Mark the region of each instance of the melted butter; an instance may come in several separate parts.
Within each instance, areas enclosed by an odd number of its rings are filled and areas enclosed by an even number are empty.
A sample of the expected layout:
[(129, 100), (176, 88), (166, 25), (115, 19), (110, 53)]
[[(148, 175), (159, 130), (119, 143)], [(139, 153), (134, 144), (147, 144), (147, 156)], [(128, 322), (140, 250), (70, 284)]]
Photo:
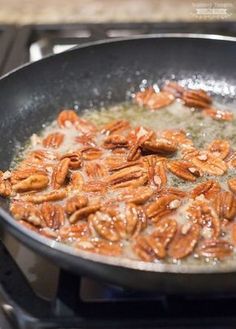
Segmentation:
[[(148, 110), (131, 103), (125, 103), (107, 108), (88, 110), (83, 111), (82, 117), (99, 126), (106, 124), (114, 120), (128, 120), (132, 126), (139, 126), (148, 127), (156, 131), (161, 131), (167, 129), (182, 129), (186, 132), (188, 137), (193, 140), (195, 146), (201, 148), (207, 147), (207, 145), (215, 139), (229, 139), (232, 148), (236, 149), (236, 136), (235, 132), (236, 124), (236, 118), (231, 122), (227, 122), (217, 121), (205, 116), (199, 111), (195, 111), (185, 107), (181, 102), (177, 101), (164, 109), (153, 111)], [(57, 150), (61, 154), (76, 150), (84, 146), (75, 140), (76, 136), (80, 136), (80, 132), (72, 126), (59, 129), (55, 121), (45, 127), (38, 136), (34, 136), (28, 144), (19, 158), (19, 153), (13, 162), (13, 166), (29, 152), (38, 149), (42, 149), (42, 141), (49, 133), (60, 132), (65, 135), (63, 143)], [(187, 182), (180, 179), (172, 174), (168, 174), (168, 185), (189, 191), (195, 186), (204, 180), (212, 178), (216, 180), (216, 177), (206, 176), (198, 178), (195, 183)], [(181, 226), (188, 221), (185, 211), (188, 207), (190, 201), (184, 201), (179, 209), (174, 213), (174, 217)], [(123, 241), (123, 257), (132, 258), (137, 258), (130, 245), (127, 241)], [(217, 178), (223, 188), (227, 190), (227, 178), (234, 176), (234, 170), (229, 170), (227, 174)], [(116, 190), (110, 191), (101, 199), (116, 199), (120, 193)], [(203, 261), (192, 256), (183, 261), (189, 263)], [(98, 146), (101, 145), (103, 137), (97, 134), (95, 141)], [(155, 228), (149, 225), (144, 233), (151, 233)], [(89, 193), (87, 195), (95, 200), (99, 201), (100, 197)], [(94, 161), (103, 165), (103, 158)], [(120, 210), (124, 212), (124, 205), (120, 203)], [(67, 243), (73, 245), (74, 240), (68, 240)], [(107, 150), (104, 156), (108, 156), (111, 151)], [(84, 173), (83, 174), (86, 181), (89, 177)], [(210, 232), (204, 231), (203, 234), (207, 235)], [(172, 158), (178, 158), (178, 153)]]

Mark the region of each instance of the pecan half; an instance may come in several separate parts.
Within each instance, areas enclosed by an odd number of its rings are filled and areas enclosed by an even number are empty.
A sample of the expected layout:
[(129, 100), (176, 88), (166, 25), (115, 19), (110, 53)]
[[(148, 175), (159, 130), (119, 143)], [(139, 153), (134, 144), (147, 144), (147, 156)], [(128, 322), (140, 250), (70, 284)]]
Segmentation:
[[(106, 167), (108, 167), (109, 171), (116, 170), (116, 168), (121, 169), (118, 167), (123, 166), (129, 166), (124, 155), (116, 154), (111, 154), (113, 155), (109, 155), (104, 159), (104, 163)], [(132, 163), (131, 164), (132, 166)]]
[(199, 255), (204, 257), (211, 258), (223, 259), (231, 255), (233, 251), (233, 246), (226, 241), (222, 240), (217, 240), (213, 239), (215, 240), (208, 240), (204, 241), (200, 247), (199, 246), (198, 253)]
[(167, 182), (166, 165), (163, 161), (161, 161), (157, 163), (154, 169), (154, 173), (153, 180), (154, 183), (157, 187), (162, 188), (165, 186), (166, 186)]
[(216, 181), (212, 180), (208, 180), (208, 181), (203, 182), (196, 186), (191, 192), (191, 198), (195, 199), (198, 196), (202, 194), (203, 194), (206, 199), (213, 199), (216, 195), (221, 189), (220, 184)]
[(92, 242), (95, 248), (95, 252), (101, 254), (109, 256), (118, 256), (121, 254), (122, 250), (121, 245), (118, 243), (111, 243), (110, 241), (102, 240), (96, 240)]
[(205, 108), (209, 107), (210, 104), (211, 106), (212, 101), (211, 97), (203, 90), (199, 90), (185, 90), (182, 95), (182, 98), (184, 102), (185, 106), (192, 107), (201, 108)]
[(85, 184), (84, 184), (82, 189), (84, 192), (88, 192), (104, 194), (105, 193), (107, 189), (107, 185), (106, 182), (100, 181), (94, 180), (96, 181), (89, 181)]
[(220, 121), (232, 121), (234, 117), (233, 113), (228, 111), (224, 111), (212, 108), (207, 108), (203, 110), (203, 112), (204, 114), (211, 117), (212, 119)]
[(69, 158), (65, 158), (61, 160), (60, 161), (55, 167), (52, 176), (52, 183), (53, 187), (57, 189), (63, 186), (67, 177), (69, 168), (70, 160)]
[(82, 160), (81, 153), (77, 151), (76, 152), (72, 152), (64, 154), (61, 158), (62, 159), (66, 159), (67, 157), (70, 161), (69, 164), (69, 168), (74, 170), (79, 169), (82, 165)]
[(146, 104), (143, 104), (148, 108), (154, 110), (156, 110), (167, 106), (173, 103), (174, 99), (173, 95), (170, 93), (166, 91), (161, 91), (157, 93), (153, 93), (149, 99), (148, 100)]
[(46, 175), (46, 173), (45, 169), (40, 169), (33, 167), (29, 168), (17, 168), (16, 170), (12, 171), (11, 175), (10, 180), (13, 186), (21, 181), (26, 179), (30, 176), (35, 175)]
[(136, 253), (138, 257), (142, 259), (144, 261), (150, 262), (155, 260), (156, 259), (161, 259), (165, 258), (166, 254), (165, 248), (161, 242), (157, 239), (156, 239), (151, 236), (139, 236), (136, 240), (136, 242), (133, 247), (134, 252)]
[(167, 167), (171, 173), (184, 180), (193, 182), (195, 181), (198, 176), (199, 178), (201, 174), (199, 170), (199, 169), (190, 162), (178, 160), (175, 160), (167, 162)]
[(76, 211), (82, 208), (87, 206), (88, 204), (88, 198), (86, 196), (80, 195), (75, 195), (67, 200), (66, 203), (65, 207), (66, 213), (70, 215)]
[(89, 235), (89, 230), (87, 222), (80, 222), (76, 224), (68, 226), (62, 226), (59, 230), (59, 236), (61, 240), (74, 239), (76, 240), (82, 238), (86, 236), (87, 238)]
[(62, 200), (67, 196), (67, 192), (65, 189), (62, 189), (58, 190), (46, 193), (39, 195), (28, 195), (24, 197), (24, 199), (25, 201), (33, 203), (38, 204), (49, 201), (57, 201)]
[(79, 249), (80, 249), (108, 256), (118, 256), (120, 255), (122, 250), (120, 244), (115, 242), (112, 242), (104, 240), (99, 240), (97, 239), (93, 241), (83, 240), (82, 240), (76, 243), (75, 246), (76, 247)]
[(4, 174), (1, 170), (0, 173), (0, 196), (7, 197), (9, 197), (11, 195), (12, 191), (12, 187), (10, 182), (8, 178), (6, 179), (5, 180)]
[(41, 215), (44, 222), (47, 227), (54, 229), (59, 229), (64, 223), (64, 211), (61, 205), (49, 203), (50, 202), (46, 202), (42, 204), (41, 209)]
[(207, 230), (206, 234), (212, 238), (218, 238), (220, 234), (221, 226), (220, 220), (214, 211), (207, 202), (198, 200), (195, 200), (190, 206), (187, 210), (188, 217), (195, 223), (197, 223), (202, 227), (203, 227)]
[(172, 141), (165, 139), (155, 139), (157, 140), (145, 141), (141, 146), (142, 151), (152, 153), (158, 154), (169, 155), (175, 153), (177, 150), (177, 144), (173, 141)]
[(181, 190), (177, 188), (171, 187), (167, 187), (169, 188), (165, 188), (161, 189), (159, 194), (162, 196), (167, 195), (171, 195), (175, 196), (179, 199), (185, 198), (187, 196), (187, 192)]
[(10, 209), (11, 212), (14, 217), (18, 220), (22, 220), (28, 222), (33, 225), (38, 227), (41, 226), (41, 215), (39, 209), (35, 206), (29, 203), (23, 202), (15, 202), (11, 204)]
[(53, 162), (53, 161), (58, 159), (58, 155), (55, 151), (49, 150), (36, 150), (31, 152), (30, 151), (29, 156), (30, 160), (34, 162), (44, 163), (45, 162)]
[(224, 160), (229, 154), (230, 150), (230, 145), (229, 141), (225, 140), (214, 140), (208, 147), (208, 149), (213, 155), (218, 157)]
[(149, 109), (156, 110), (169, 105), (174, 101), (174, 96), (170, 93), (166, 91), (162, 91), (156, 93), (153, 88), (149, 88), (144, 91), (138, 92), (135, 97), (136, 102), (141, 106), (145, 106)]
[(130, 125), (128, 121), (124, 120), (115, 120), (117, 121), (112, 121), (112, 122), (107, 124), (102, 128), (101, 133), (109, 135), (115, 133), (120, 132), (124, 130), (126, 130), (130, 128)]
[(230, 190), (234, 193), (236, 193), (236, 178), (232, 178), (230, 179), (229, 179), (227, 183), (228, 183), (228, 186)]
[(127, 156), (127, 161), (135, 161), (139, 159), (141, 155), (141, 149), (139, 143), (134, 143), (136, 144), (133, 144), (130, 148), (129, 152)]
[(216, 196), (213, 201), (213, 205), (219, 217), (223, 219), (224, 218), (231, 220), (236, 216), (236, 198), (232, 192), (226, 191), (220, 191)]
[(149, 87), (142, 91), (136, 93), (135, 96), (135, 101), (141, 106), (147, 105), (147, 104), (149, 100), (155, 92), (155, 90), (151, 87)]
[(227, 166), (225, 162), (221, 159), (208, 152), (202, 151), (204, 152), (198, 152), (200, 153), (196, 156), (192, 157), (191, 162), (197, 167), (204, 172), (213, 175), (220, 176), (224, 174), (227, 170)]
[(165, 248), (170, 243), (174, 236), (177, 230), (177, 221), (171, 218), (161, 218), (155, 225), (155, 229), (153, 233), (152, 232), (152, 237), (159, 240), (163, 245)]
[(147, 217), (152, 219), (153, 222), (157, 222), (161, 218), (167, 215), (168, 215), (179, 207), (181, 203), (180, 199), (175, 195), (166, 195), (161, 197), (155, 201), (151, 203), (146, 207), (146, 211)]
[(193, 224), (189, 227), (188, 231), (183, 233), (181, 229), (179, 231), (171, 242), (170, 242), (168, 250), (168, 255), (173, 258), (176, 259), (182, 259), (186, 257), (192, 253), (199, 239), (200, 235), (200, 226), (197, 224)]
[(112, 158), (109, 158), (107, 162), (106, 160), (106, 164), (108, 167), (110, 172), (113, 172), (118, 171), (125, 168), (136, 166), (136, 165), (140, 166), (143, 164), (139, 161), (134, 161), (126, 162), (124, 158), (119, 156), (118, 158), (117, 156), (117, 161), (115, 160), (116, 158), (116, 156), (113, 161)]
[(83, 144), (83, 146), (90, 146), (95, 147), (96, 145), (95, 141), (94, 140), (95, 135), (92, 133), (84, 133), (80, 135), (75, 137), (75, 141), (78, 143)]
[(134, 189), (129, 189), (125, 191), (121, 194), (121, 200), (125, 200), (124, 201), (133, 203), (137, 205), (145, 203), (148, 199), (150, 199), (154, 192), (151, 187), (141, 186)]
[(44, 147), (49, 148), (58, 148), (63, 142), (64, 138), (64, 134), (57, 132), (49, 134), (47, 137), (45, 137), (42, 142), (42, 143)]
[(144, 129), (142, 126), (137, 129), (135, 129), (133, 133), (132, 130), (128, 137), (131, 146), (129, 152), (127, 156), (127, 161), (135, 161), (139, 159), (141, 155), (141, 145), (146, 141), (148, 141), (155, 135), (153, 131), (152, 130), (148, 130)]
[(60, 112), (57, 118), (57, 122), (60, 128), (66, 127), (70, 127), (72, 125), (78, 124), (79, 118), (75, 111), (71, 110), (65, 110)]
[(92, 122), (85, 119), (79, 118), (78, 121), (79, 122), (75, 124), (77, 130), (79, 130), (82, 135), (85, 134), (93, 134), (97, 132), (97, 128)]
[(145, 141), (151, 139), (154, 135), (155, 137), (155, 132), (149, 128), (146, 128), (142, 126), (139, 126), (134, 129), (133, 129), (129, 132), (128, 137), (127, 137), (130, 143), (130, 144), (134, 144), (138, 143), (140, 145)]
[(70, 181), (68, 185), (68, 188), (71, 189), (76, 190), (80, 190), (78, 191), (82, 190), (84, 184), (84, 180), (82, 174), (79, 172), (72, 172), (70, 177)]
[(13, 185), (13, 190), (17, 192), (25, 192), (42, 190), (48, 186), (49, 180), (47, 176), (43, 174), (33, 174), (26, 178)]
[(144, 212), (141, 207), (138, 207), (132, 204), (128, 204), (126, 207), (125, 212), (124, 214), (119, 214), (116, 218), (114, 222), (114, 226), (122, 239), (128, 239), (131, 237), (133, 238), (139, 234), (141, 230), (142, 230), (146, 227), (147, 219), (146, 221), (146, 216)]
[(123, 155), (127, 155), (127, 148), (123, 147), (118, 147), (120, 148), (114, 148), (111, 150), (113, 154)]
[(199, 150), (198, 150), (192, 145), (187, 145), (180, 150), (182, 156), (184, 160), (190, 161), (194, 158), (198, 156), (199, 156)]
[(162, 88), (162, 90), (170, 93), (176, 98), (180, 98), (185, 90), (184, 87), (183, 87), (175, 81), (167, 81)]
[(90, 214), (94, 213), (100, 209), (100, 204), (95, 204), (97, 205), (92, 205), (84, 207), (76, 211), (70, 216), (69, 220), (71, 224), (72, 224), (78, 221), (85, 219), (87, 219)]
[(102, 154), (102, 150), (96, 147), (85, 147), (81, 149), (80, 150), (82, 157), (83, 160), (87, 160), (87, 161), (96, 159), (101, 158)]
[(94, 229), (99, 236), (109, 241), (114, 242), (119, 241), (120, 239), (120, 235), (115, 226), (113, 218), (109, 215), (108, 214), (98, 211), (94, 214), (91, 214), (88, 219), (89, 225), (92, 231)]
[(159, 157), (154, 155), (149, 155), (151, 156), (146, 156), (142, 158), (144, 165), (147, 169), (148, 173), (149, 181), (154, 183), (157, 187), (161, 188), (165, 186), (167, 184), (166, 165), (165, 163), (166, 161)]
[(161, 137), (168, 140), (173, 141), (176, 143), (177, 141), (177, 143), (180, 148), (185, 146), (188, 145), (193, 145), (193, 143), (191, 139), (187, 138), (186, 132), (183, 130), (176, 130), (172, 129), (170, 130), (165, 130), (161, 133)]
[(101, 164), (96, 162), (90, 162), (86, 163), (84, 167), (85, 167), (85, 171), (89, 178), (94, 178), (94, 179), (103, 177), (107, 175), (107, 171), (105, 167)]
[(145, 184), (148, 180), (148, 176), (144, 168), (143, 168), (139, 166), (133, 166), (131, 167), (125, 168), (118, 171), (112, 174), (106, 178), (105, 182), (113, 188), (134, 187), (145, 185)]
[(111, 135), (106, 137), (103, 143), (103, 147), (107, 149), (125, 148), (128, 147), (128, 142), (127, 138), (121, 135), (113, 134)]

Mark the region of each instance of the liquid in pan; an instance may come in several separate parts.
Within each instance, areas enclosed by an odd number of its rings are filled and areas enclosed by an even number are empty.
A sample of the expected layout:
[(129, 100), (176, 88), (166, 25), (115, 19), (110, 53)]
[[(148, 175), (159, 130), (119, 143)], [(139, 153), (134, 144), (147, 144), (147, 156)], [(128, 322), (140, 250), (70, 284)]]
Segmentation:
[(40, 234), (77, 248), (100, 254), (152, 262), (206, 262), (211, 264), (234, 257), (236, 242), (236, 137), (234, 133), (236, 121), (231, 112), (217, 107), (210, 96), (204, 90), (189, 90), (173, 81), (164, 84), (159, 92), (150, 87), (137, 92), (132, 101), (103, 109), (84, 111), (81, 117), (72, 109), (63, 109), (55, 121), (46, 126), (38, 135), (34, 134), (22, 153), (17, 155), (10, 170), (0, 173), (0, 194), (4, 197), (10, 198), (10, 210), (13, 216), (19, 223)]

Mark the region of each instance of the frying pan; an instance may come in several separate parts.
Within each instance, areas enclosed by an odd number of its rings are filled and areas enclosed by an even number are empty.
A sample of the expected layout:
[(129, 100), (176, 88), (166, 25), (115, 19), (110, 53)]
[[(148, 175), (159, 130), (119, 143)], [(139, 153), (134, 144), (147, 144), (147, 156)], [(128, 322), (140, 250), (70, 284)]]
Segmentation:
[[(127, 98), (127, 90), (138, 90), (141, 80), (146, 79), (150, 82), (160, 82), (166, 79), (184, 80), (188, 85), (206, 87), (219, 99), (224, 95), (222, 101), (231, 103), (235, 95), (236, 77), (236, 39), (217, 36), (185, 35), (172, 35), (152, 35), (114, 41), (98, 42), (74, 49), (58, 55), (48, 57), (36, 63), (26, 65), (3, 77), (0, 81), (0, 168), (4, 170), (8, 168), (17, 146), (23, 143), (35, 132), (40, 131), (42, 124), (55, 118), (61, 108), (76, 106), (79, 114), (83, 109), (122, 102)], [(16, 237), (20, 242), (42, 255), (50, 259), (62, 268), (106, 282), (132, 289), (157, 291), (161, 293), (223, 293), (236, 292), (236, 262), (230, 262), (210, 266), (206, 264), (185, 265), (153, 263), (109, 257), (76, 250), (41, 236), (21, 226), (11, 216), (8, 211), (8, 202), (1, 198), (0, 205), (1, 224), (5, 233), (9, 233)]]

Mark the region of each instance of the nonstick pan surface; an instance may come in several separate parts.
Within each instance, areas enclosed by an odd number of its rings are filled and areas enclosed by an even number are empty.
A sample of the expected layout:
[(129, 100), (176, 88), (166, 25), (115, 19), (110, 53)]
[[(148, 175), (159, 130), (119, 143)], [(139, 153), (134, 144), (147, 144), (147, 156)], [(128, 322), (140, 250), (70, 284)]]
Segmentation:
[[(58, 55), (48, 57), (38, 62), (26, 65), (3, 77), (0, 81), (0, 168), (4, 170), (8, 168), (17, 147), (22, 144), (35, 132), (39, 131), (44, 123), (54, 119), (61, 109), (67, 107), (76, 107), (79, 114), (85, 108), (92, 109), (96, 107), (118, 103), (127, 99), (127, 91), (138, 90), (140, 84), (143, 79), (159, 83), (167, 79), (182, 80), (191, 87), (198, 86), (206, 88), (211, 91), (216, 98), (225, 103), (232, 103), (235, 97), (236, 83), (236, 39), (216, 36), (184, 35), (172, 35), (155, 35), (115, 41), (99, 42), (74, 49)], [(109, 257), (76, 250), (36, 234), (18, 224), (9, 214), (7, 201), (1, 198), (0, 203), (1, 224), (4, 232), (12, 234), (22, 243), (51, 260), (58, 265), (73, 272), (91, 277), (120, 286), (142, 290), (157, 291), (161, 293), (223, 293), (236, 292), (236, 263), (223, 263), (216, 266), (196, 265), (183, 265), (152, 263)]]

